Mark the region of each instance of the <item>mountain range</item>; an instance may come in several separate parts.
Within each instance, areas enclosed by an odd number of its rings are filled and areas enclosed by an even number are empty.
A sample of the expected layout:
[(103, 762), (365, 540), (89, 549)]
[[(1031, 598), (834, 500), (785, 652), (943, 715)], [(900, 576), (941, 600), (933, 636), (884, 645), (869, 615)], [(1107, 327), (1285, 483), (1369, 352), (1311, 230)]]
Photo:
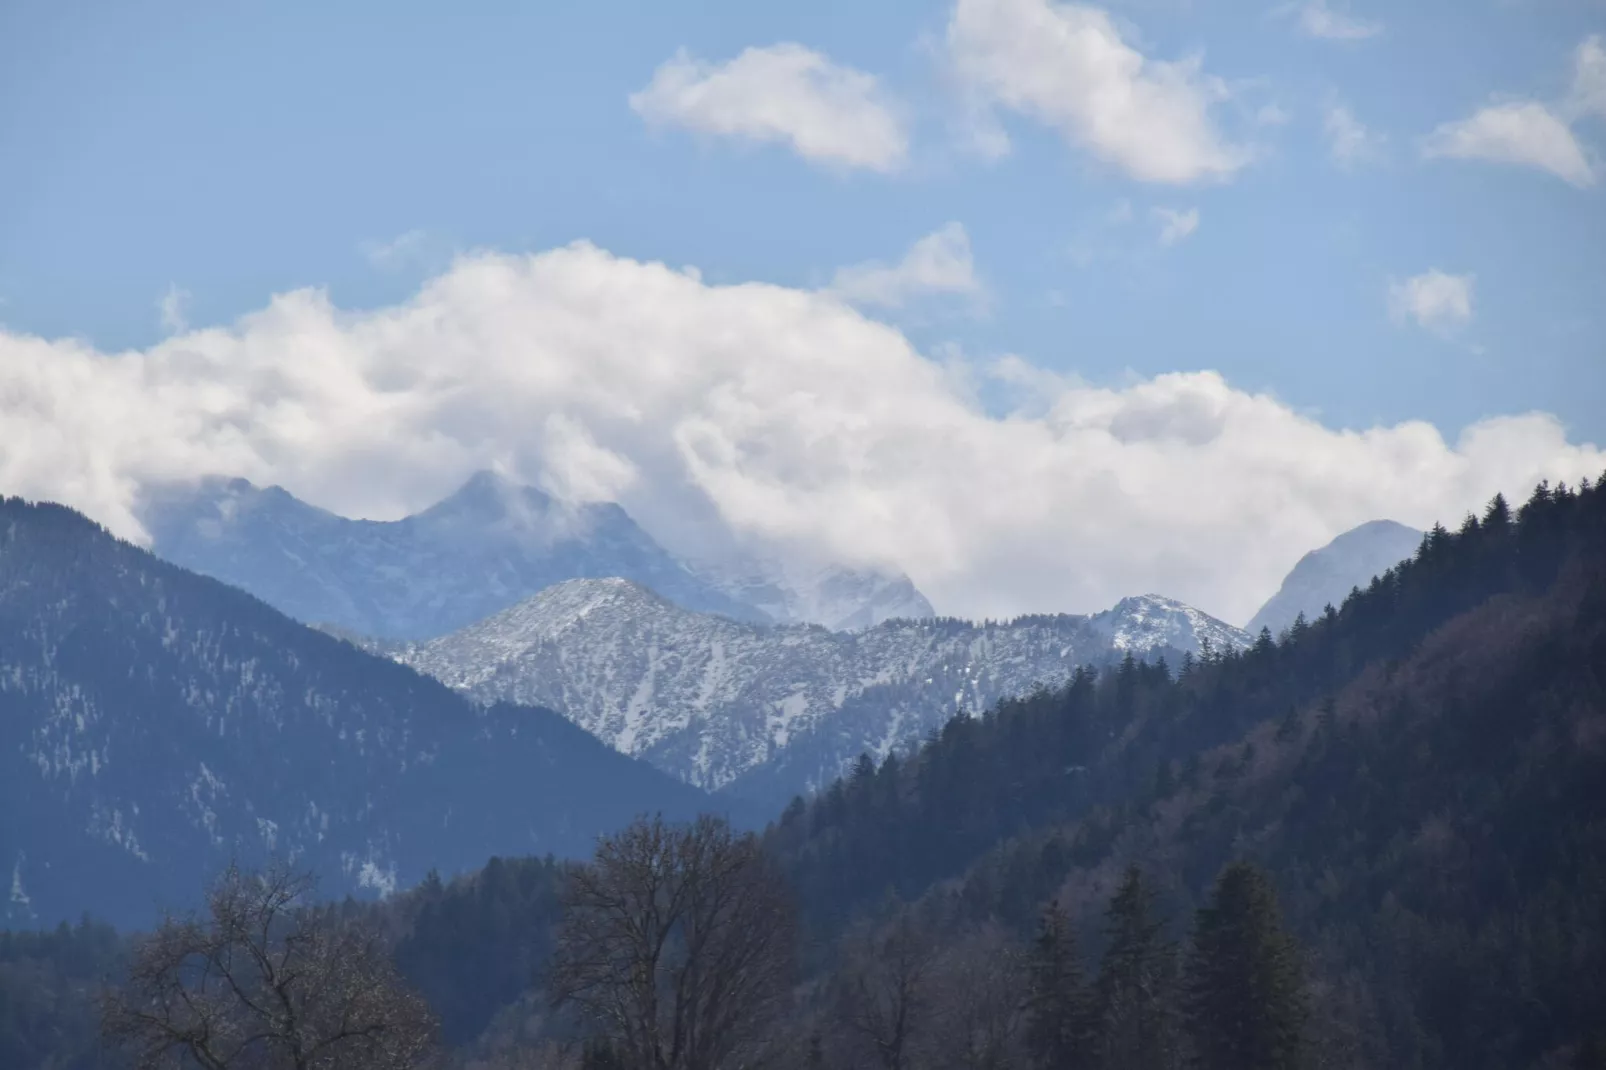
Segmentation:
[[(343, 890), (384, 891), (430, 867), (468, 865), (499, 849), (583, 853), (594, 834), (645, 807), (685, 813), (709, 804), (699, 789), (720, 792), (745, 813), (770, 812), (833, 781), (860, 758), (909, 752), (959, 713), (974, 717), (1006, 698), (1061, 684), (1080, 666), (1247, 648), (1252, 637), (1194, 609), (1154, 594), (1127, 599), (1104, 613), (1048, 615), (981, 623), (883, 612), (925, 606), (907, 579), (829, 570), (783, 584), (694, 572), (663, 551), (617, 506), (562, 507), (538, 491), (483, 473), (436, 507), (398, 522), (350, 521), (237, 479), (149, 493), (144, 515), (158, 550), (250, 590), (211, 581), (117, 540), (67, 508), (8, 500), (0, 575), (0, 733), (7, 744), (0, 859), (11, 867), (10, 916), (54, 916), (90, 908), (107, 915), (189, 889), (220, 853), (283, 851), (314, 861)], [(118, 872), (120, 893), (101, 897), (85, 874)], [(768, 622), (807, 609), (845, 627)], [(436, 638), (416, 638), (468, 616), (469, 623)], [(453, 800), (442, 816), (425, 799)], [(331, 622), (312, 630), (289, 617)]]
[(617, 503), (568, 504), (491, 472), (478, 472), (448, 498), (421, 512), (392, 522), (349, 519), (305, 503), (278, 486), (260, 488), (243, 479), (211, 478), (144, 488), (138, 510), (155, 554), (245, 590), (304, 623), (327, 624), (359, 635), (417, 640), (442, 635), (478, 621), (558, 582), (578, 578), (620, 577), (636, 581), (685, 608), (755, 622), (811, 621), (835, 628), (862, 628), (893, 616), (931, 616), (932, 608), (906, 577), (833, 564), (802, 571), (747, 559), (690, 567), (666, 551)]
[(774, 804), (829, 782), (865, 753), (879, 760), (895, 750), (907, 750), (958, 713), (976, 715), (1004, 697), (1062, 683), (1079, 666), (1117, 661), (1127, 653), (1155, 656), (1248, 646), (1247, 634), (1180, 603), (1153, 595), (1127, 599), (1101, 614), (1034, 616), (1007, 622), (893, 619), (858, 632), (840, 632), (813, 625), (763, 626), (685, 610), (631, 581), (610, 579), (566, 581), (459, 632), (420, 644), (381, 645), (377, 648), (484, 703), (503, 701), (549, 706), (624, 753), (635, 755), (692, 784)]
[(427, 676), (295, 622), (250, 595), (157, 559), (62, 506), (0, 501), (0, 912), (0, 923), (56, 922), (86, 911), (118, 923), (146, 924), (160, 907), (189, 903), (204, 880), (231, 859), (284, 855), (322, 875), (324, 895), (380, 894), (417, 882), (433, 867), (449, 873), (480, 865), (494, 853), (586, 855), (598, 835), (647, 810), (689, 816), (712, 805), (703, 793), (613, 750), (549, 709), (473, 704)]
[[(1252, 859), (1275, 884), (1308, 973), (1309, 1038), (1327, 1066), (1583, 1067), (1600, 1036), (1603, 797), (1606, 496), (1587, 484), (1579, 492), (1543, 487), (1514, 516), (1501, 499), (1455, 534), (1436, 527), (1397, 565), (1344, 554), (1357, 596), (1332, 598), (1292, 575), (1283, 592), (1325, 600), (1303, 625), (1257, 640), (1188, 606), (1148, 594), (1098, 613), (986, 622), (892, 619), (855, 631), (758, 623), (687, 609), (621, 577), (568, 579), (456, 632), (427, 641), (337, 637), (299, 624), (247, 594), (156, 559), (63, 507), (0, 499), (0, 924), (50, 923), (83, 911), (142, 928), (162, 906), (184, 906), (224, 861), (282, 854), (323, 876), (323, 894), (387, 900), (349, 907), (396, 936), (396, 963), (445, 1021), (450, 1042), (488, 1053), (544, 1035), (537, 978), (550, 960), (568, 870), (551, 857), (508, 861), (503, 854), (575, 856), (641, 811), (677, 818), (760, 799), (770, 816), (794, 790), (822, 789), (773, 820), (762, 842), (796, 894), (813, 953), (807, 985), (825, 992), (867, 931), (907, 931), (968, 985), (978, 948), (1022, 955), (1049, 899), (1094, 949), (1112, 889), (1139, 866), (1160, 925), (1195, 915), (1227, 861)], [(99, 979), (117, 966), (115, 936), (89, 924), (0, 940), (0, 1050), (7, 1065), (99, 1065), (72, 1061)], [(970, 1006), (971, 991), (943, 989), (947, 1014)]]

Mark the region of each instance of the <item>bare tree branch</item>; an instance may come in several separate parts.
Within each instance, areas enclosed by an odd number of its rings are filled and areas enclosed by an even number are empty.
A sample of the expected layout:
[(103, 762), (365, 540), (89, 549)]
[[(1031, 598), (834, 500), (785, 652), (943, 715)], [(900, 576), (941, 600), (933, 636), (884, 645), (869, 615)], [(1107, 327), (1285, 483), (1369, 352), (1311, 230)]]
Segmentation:
[(205, 917), (168, 918), (138, 949), (125, 986), (102, 997), (102, 1033), (131, 1054), (136, 1070), (174, 1070), (184, 1067), (218, 1070), (410, 1070), (433, 1047), (434, 1021), (423, 1000), (405, 986), (379, 942), (362, 929), (306, 902), (313, 886), (308, 878), (280, 865), (255, 873), (231, 866), (208, 892)]
[(642, 821), (600, 843), (593, 862), (573, 873), (550, 987), (555, 1003), (577, 1007), (627, 1067), (637, 1070), (719, 1070), (759, 1066), (769, 1045), (769, 1030), (787, 1006), (794, 960), (795, 924), (786, 887), (752, 836), (736, 836), (724, 821), (706, 816), (690, 826), (669, 826), (660, 820)]

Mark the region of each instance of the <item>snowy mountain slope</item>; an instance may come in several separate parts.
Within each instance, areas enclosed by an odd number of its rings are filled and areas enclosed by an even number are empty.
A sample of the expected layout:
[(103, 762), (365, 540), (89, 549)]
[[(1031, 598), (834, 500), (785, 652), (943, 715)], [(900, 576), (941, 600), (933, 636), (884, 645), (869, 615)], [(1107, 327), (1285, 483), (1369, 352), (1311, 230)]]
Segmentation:
[(0, 499), (0, 877), (0, 926), (57, 922), (87, 912), (122, 925), (146, 926), (162, 907), (193, 903), (205, 880), (234, 856), (249, 862), (275, 852), (317, 872), (326, 895), (381, 893), (419, 880), (432, 867), (447, 873), (478, 867), (493, 853), (589, 854), (596, 836), (654, 809), (687, 817), (711, 804), (706, 796), (646, 765), (625, 758), (548, 709), (477, 706), (435, 681), (296, 623), (245, 593), (173, 566), (113, 537), (65, 507)]
[(892, 617), (931, 617), (932, 607), (904, 575), (836, 566), (801, 568), (745, 559), (690, 568), (661, 547), (616, 503), (594, 503), (573, 507), (489, 472), (480, 472), (450, 497), (419, 513), (393, 522), (351, 520), (304, 503), (279, 487), (260, 488), (242, 479), (220, 479), (145, 488), (140, 513), (159, 556), (253, 593), (298, 620), (366, 636), (421, 640), (462, 628), (562, 580), (619, 576), (634, 580), (684, 608), (753, 622), (816, 623), (836, 629), (860, 629)]
[(1198, 653), (1207, 645), (1216, 650), (1244, 646), (1251, 640), (1248, 634), (1181, 602), (1153, 594), (1124, 598), (1115, 607), (1091, 616), (1089, 622), (1096, 632), (1105, 637), (1114, 650), (1140, 653), (1159, 648), (1167, 648)]
[(568, 508), (534, 488), (520, 486), (494, 474), (481, 471), (454, 494), (425, 511), (394, 522), (351, 520), (303, 503), (279, 487), (259, 488), (244, 480), (209, 479), (193, 485), (148, 488), (140, 511), (158, 556), (244, 589), (302, 622), (331, 624), (363, 635), (418, 639), (444, 634), (504, 608), (552, 584), (575, 577), (627, 576), (690, 608), (755, 620), (767, 617), (695, 576), (647, 535), (619, 506), (607, 502)]
[(744, 780), (752, 797), (776, 795), (756, 771), (768, 765), (784, 766), (793, 790), (809, 788), (837, 775), (863, 751), (879, 756), (916, 742), (958, 711), (977, 713), (1003, 697), (1064, 680), (1077, 665), (1107, 661), (1128, 651), (1197, 650), (1202, 637), (1214, 644), (1247, 644), (1247, 636), (1186, 606), (1151, 596), (1130, 600), (1093, 618), (1065, 614), (982, 624), (947, 619), (891, 620), (853, 634), (809, 625), (759, 626), (687, 611), (624, 579), (567, 581), (457, 633), (390, 652), (395, 658), (485, 702), (501, 700), (550, 706), (611, 745), (701, 787), (716, 789)]
[(1328, 603), (1339, 607), (1355, 586), (1365, 589), (1374, 577), (1415, 554), (1424, 533), (1390, 520), (1374, 520), (1343, 533), (1325, 546), (1306, 554), (1287, 575), (1277, 593), (1256, 613), (1245, 630), (1255, 635), (1265, 626), (1275, 635), (1291, 625), (1302, 611), (1309, 620), (1320, 615)]

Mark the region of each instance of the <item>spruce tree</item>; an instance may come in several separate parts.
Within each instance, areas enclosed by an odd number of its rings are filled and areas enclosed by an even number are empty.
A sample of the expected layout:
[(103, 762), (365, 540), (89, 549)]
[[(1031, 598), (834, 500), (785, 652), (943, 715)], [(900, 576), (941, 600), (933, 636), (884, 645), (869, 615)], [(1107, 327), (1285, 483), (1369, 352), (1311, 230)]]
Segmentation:
[(1089, 1070), (1094, 1065), (1089, 995), (1083, 981), (1070, 920), (1057, 902), (1051, 902), (1043, 913), (1028, 961), (1029, 984), (1026, 1044), (1037, 1070)]
[(1163, 935), (1163, 924), (1154, 913), (1155, 894), (1145, 883), (1136, 866), (1129, 867), (1106, 912), (1106, 935), (1108, 940), (1094, 994), (1098, 1064), (1104, 1070), (1165, 1070), (1176, 1065), (1176, 1036), (1171, 1008), (1177, 979), (1175, 947)]
[(1195, 1066), (1202, 1070), (1293, 1070), (1303, 1065), (1306, 1003), (1295, 944), (1282, 928), (1274, 889), (1262, 870), (1242, 861), (1228, 866), (1218, 878), (1210, 903), (1198, 912), (1192, 950), (1187, 964), (1184, 998), (1186, 1022)]

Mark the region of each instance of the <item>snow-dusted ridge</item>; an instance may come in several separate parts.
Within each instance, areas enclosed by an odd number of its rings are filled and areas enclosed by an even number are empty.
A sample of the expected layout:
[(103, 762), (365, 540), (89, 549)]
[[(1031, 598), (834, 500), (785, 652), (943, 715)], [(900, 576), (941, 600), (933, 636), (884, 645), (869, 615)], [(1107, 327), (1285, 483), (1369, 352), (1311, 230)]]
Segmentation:
[(615, 578), (561, 582), (498, 614), (445, 637), (386, 651), (393, 657), (483, 701), (505, 700), (551, 707), (624, 753), (639, 756), (698, 786), (716, 790), (739, 781), (750, 787), (769, 764), (784, 765), (796, 783), (751, 788), (762, 795), (814, 787), (845, 769), (862, 752), (879, 756), (912, 744), (957, 712), (977, 713), (1004, 697), (1062, 681), (1079, 665), (1109, 660), (1124, 653), (1248, 645), (1248, 635), (1181, 603), (1151, 595), (1133, 598), (1094, 616), (1050, 615), (982, 623), (945, 619), (892, 619), (851, 634), (812, 625), (760, 625), (684, 610), (631, 581)]
[(724, 557), (690, 566), (662, 547), (616, 502), (568, 503), (484, 470), (432, 507), (396, 521), (353, 520), (304, 503), (280, 487), (259, 488), (243, 479), (214, 478), (143, 487), (140, 511), (157, 555), (245, 590), (300, 621), (355, 635), (420, 641), (461, 629), (566, 579), (626, 576), (689, 609), (763, 623), (818, 623), (837, 630), (858, 630), (892, 617), (933, 616), (932, 607), (904, 574), (830, 562), (807, 566), (730, 551)]

